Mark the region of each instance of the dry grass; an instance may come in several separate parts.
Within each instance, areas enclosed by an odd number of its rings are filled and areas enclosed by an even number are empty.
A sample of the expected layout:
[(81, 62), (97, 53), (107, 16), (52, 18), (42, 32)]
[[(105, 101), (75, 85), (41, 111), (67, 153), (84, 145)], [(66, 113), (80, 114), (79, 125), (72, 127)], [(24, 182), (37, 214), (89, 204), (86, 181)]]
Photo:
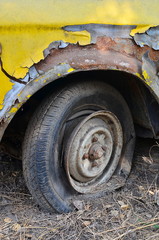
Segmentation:
[(39, 209), (26, 189), (22, 174), (21, 163), (2, 156), (2, 163), (0, 169), (0, 179), (2, 179), (0, 187), (0, 239), (7, 240), (51, 240), (55, 239), (70, 240), (136, 240), (159, 240), (159, 215), (158, 211), (159, 207), (159, 179), (158, 175), (159, 165), (159, 146), (151, 147), (157, 143), (150, 141), (144, 140), (144, 143), (140, 140), (137, 145), (132, 172), (124, 188), (109, 194), (105, 197), (100, 199), (95, 199), (91, 202), (88, 201), (83, 204), (83, 209), (69, 214), (60, 214), (54, 213), (52, 214), (46, 213)]

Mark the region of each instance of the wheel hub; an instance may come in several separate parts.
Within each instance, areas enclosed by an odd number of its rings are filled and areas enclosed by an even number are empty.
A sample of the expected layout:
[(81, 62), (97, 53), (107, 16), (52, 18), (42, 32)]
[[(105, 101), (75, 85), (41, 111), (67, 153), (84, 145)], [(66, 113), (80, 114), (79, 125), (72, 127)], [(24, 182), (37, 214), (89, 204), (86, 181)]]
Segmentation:
[(88, 158), (92, 160), (96, 160), (100, 159), (103, 155), (105, 151), (104, 150), (102, 147), (102, 145), (98, 143), (95, 144), (94, 144), (90, 147), (89, 151)]
[(90, 192), (103, 181), (110, 178), (116, 167), (118, 163), (122, 147), (122, 129), (120, 123), (114, 114), (105, 111), (102, 111), (91, 114), (87, 117), (76, 127), (71, 136), (67, 144), (65, 158), (66, 173), (73, 188), (82, 193), (86, 192)]

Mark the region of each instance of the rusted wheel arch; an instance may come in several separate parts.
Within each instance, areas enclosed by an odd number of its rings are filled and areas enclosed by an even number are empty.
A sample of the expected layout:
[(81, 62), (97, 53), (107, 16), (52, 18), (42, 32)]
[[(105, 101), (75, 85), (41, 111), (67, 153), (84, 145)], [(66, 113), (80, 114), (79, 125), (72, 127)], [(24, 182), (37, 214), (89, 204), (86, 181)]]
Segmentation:
[(25, 87), (21, 93), (21, 101), (24, 103), (28, 94), (32, 96), (34, 94), (39, 90), (51, 82), (56, 81), (60, 78), (67, 76), (71, 74), (76, 73), (83, 71), (106, 70), (116, 70), (126, 72), (133, 75), (137, 79), (141, 81), (145, 86), (145, 87), (149, 89), (158, 102), (158, 97), (156, 93), (146, 82), (143, 76), (142, 69), (143, 61), (142, 63), (142, 58), (146, 52), (149, 52), (150, 57), (155, 62), (157, 57), (159, 60), (159, 53), (147, 47), (142, 48), (137, 46), (131, 39), (126, 39), (123, 45), (123, 40), (119, 40), (113, 41), (109, 38), (105, 37), (101, 37), (97, 43), (82, 47), (77, 45), (69, 45), (64, 49), (55, 49), (51, 50), (49, 55), (45, 59), (34, 65), (36, 69), (40, 76), (33, 80), (28, 83)]
[[(151, 87), (147, 85), (142, 75), (142, 61), (141, 59), (143, 55), (147, 50), (147, 47), (142, 48), (142, 49), (135, 45), (133, 45), (131, 40), (127, 40), (130, 45), (126, 53), (124, 48), (122, 53), (122, 46), (119, 46), (123, 43), (118, 42), (115, 46), (104, 47), (103, 42), (95, 45), (91, 45), (82, 47), (75, 45), (70, 45), (64, 49), (53, 49), (50, 53), (45, 59), (34, 65), (36, 69), (40, 74), (38, 77), (30, 81), (22, 90), (18, 99), (15, 99), (13, 107), (19, 109), (24, 103), (28, 101), (28, 95), (33, 96), (36, 92), (40, 90), (45, 86), (52, 82), (56, 81), (60, 78), (76, 73), (83, 71), (108, 70), (116, 70), (126, 72), (132, 75), (146, 86), (151, 92), (158, 102), (158, 97)], [(9, 109), (0, 127), (0, 139), (1, 139), (7, 127), (10, 122), (15, 116), (16, 112), (12, 112), (11, 113)], [(139, 53), (135, 56), (133, 51), (138, 51)], [(115, 51), (118, 45), (119, 51)]]

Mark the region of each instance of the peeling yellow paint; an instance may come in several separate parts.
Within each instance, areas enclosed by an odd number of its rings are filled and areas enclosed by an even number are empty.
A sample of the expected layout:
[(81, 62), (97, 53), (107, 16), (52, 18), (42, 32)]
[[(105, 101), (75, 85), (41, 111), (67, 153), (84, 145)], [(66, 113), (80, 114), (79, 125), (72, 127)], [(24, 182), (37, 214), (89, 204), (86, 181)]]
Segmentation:
[(34, 82), (38, 82), (40, 80), (38, 78), (34, 80)]
[(41, 78), (39, 77), (35, 79), (34, 82), (38, 82)]
[(43, 50), (49, 46), (50, 42), (57, 41), (63, 38), (66, 42), (75, 43), (79, 42), (82, 46), (90, 43), (90, 35), (87, 31), (77, 32), (73, 32), (65, 33), (65, 31), (61, 29), (55, 31), (51, 30), (47, 30), (32, 28), (28, 31), (24, 25), (24, 30), (17, 28), (10, 30), (6, 31), (4, 30), (0, 30), (0, 41), (2, 45), (2, 53), (1, 57), (3, 62), (3, 68), (11, 75), (17, 78), (23, 78), (28, 71), (28, 68), (40, 60), (44, 58), (43, 54)]
[[(80, 32), (78, 38), (78, 32), (74, 33), (71, 32), (66, 34), (64, 30), (60, 29), (55, 32), (51, 30), (47, 31), (37, 29), (33, 29), (29, 31), (25, 29), (24, 31), (17, 29), (5, 31), (0, 29), (0, 41), (2, 45), (2, 52), (1, 56), (3, 64), (3, 68), (11, 75), (19, 79), (24, 77), (28, 71), (29, 67), (40, 60), (44, 58), (43, 54), (43, 50), (47, 48), (52, 41), (56, 41), (64, 38), (66, 42), (75, 43), (79, 42), (82, 45), (90, 43), (90, 35), (87, 31)], [(0, 79), (1, 83), (0, 96), (0, 109), (4, 108), (3, 107), (3, 101), (5, 96), (8, 91), (12, 89), (12, 85), (13, 85), (7, 77), (0, 71)]]
[(154, 27), (157, 25), (140, 25), (136, 27), (137, 28), (132, 29), (130, 34), (131, 36), (135, 36), (136, 33), (143, 33), (149, 29), (150, 27)]
[(142, 74), (144, 78), (147, 85), (150, 86), (152, 82), (151, 78), (150, 77), (146, 71), (147, 70), (143, 70)]
[(142, 77), (140, 73), (135, 73), (136, 76), (142, 79)]
[(150, 86), (152, 82), (153, 81), (149, 81), (147, 80), (145, 81), (148, 86)]
[(9, 113), (13, 113), (17, 112), (20, 107), (21, 107), (22, 103), (19, 103), (15, 106), (17, 107), (12, 107), (9, 112)]
[(67, 72), (69, 73), (73, 71), (75, 71), (75, 69), (71, 68), (70, 69), (69, 68)]
[(145, 80), (149, 80), (150, 78), (150, 77), (146, 71), (145, 69), (142, 73), (145, 79)]
[(8, 112), (10, 113), (14, 113), (19, 109), (16, 107), (15, 107), (11, 108), (12, 109)]

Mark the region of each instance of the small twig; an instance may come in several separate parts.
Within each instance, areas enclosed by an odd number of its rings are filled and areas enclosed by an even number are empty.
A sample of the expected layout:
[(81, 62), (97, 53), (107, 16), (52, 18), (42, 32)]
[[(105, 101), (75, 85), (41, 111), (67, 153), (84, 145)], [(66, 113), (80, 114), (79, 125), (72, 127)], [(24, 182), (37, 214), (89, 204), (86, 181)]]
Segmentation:
[(51, 228), (46, 227), (34, 226), (25, 226), (27, 227), (22, 227), (22, 229), (46, 229), (50, 231), (54, 231), (63, 227)]

